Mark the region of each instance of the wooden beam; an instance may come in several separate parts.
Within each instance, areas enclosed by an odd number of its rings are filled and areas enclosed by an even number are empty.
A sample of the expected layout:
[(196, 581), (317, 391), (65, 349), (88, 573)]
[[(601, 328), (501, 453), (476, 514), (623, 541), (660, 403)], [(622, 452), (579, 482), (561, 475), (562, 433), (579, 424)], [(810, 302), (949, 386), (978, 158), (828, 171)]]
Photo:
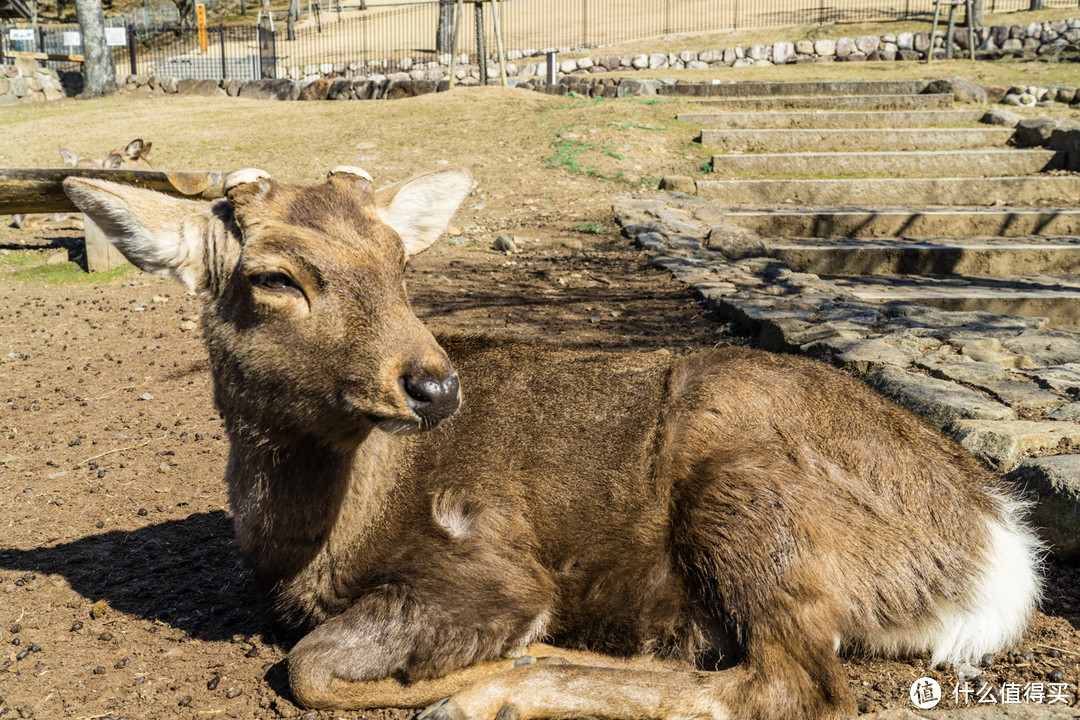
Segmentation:
[(9, 51), (4, 54), (9, 57), (25, 57), (39, 60), (43, 60), (63, 62), (84, 62), (84, 56), (80, 55), (69, 55), (22, 51)]
[(68, 168), (0, 168), (0, 214), (65, 212), (78, 210), (63, 191), (62, 182), (67, 177), (82, 177), (108, 180), (159, 191), (170, 195), (195, 199), (214, 199), (222, 196), (222, 184), (225, 173), (220, 171), (182, 171)]

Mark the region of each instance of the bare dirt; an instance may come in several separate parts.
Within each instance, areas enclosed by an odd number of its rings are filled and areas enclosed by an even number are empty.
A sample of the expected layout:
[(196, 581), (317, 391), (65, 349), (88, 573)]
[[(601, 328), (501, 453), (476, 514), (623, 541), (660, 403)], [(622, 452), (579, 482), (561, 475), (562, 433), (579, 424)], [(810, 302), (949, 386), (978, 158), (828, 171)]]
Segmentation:
[[(75, 262), (83, 252), (78, 234), (38, 234), (0, 229), (0, 718), (330, 717), (407, 720), (412, 711), (306, 713), (291, 703), (283, 668), (288, 648), (262, 619), (250, 578), (235, 550), (222, 481), (227, 446), (213, 402), (198, 328), (199, 304), (178, 285), (130, 270), (87, 281)], [(160, 167), (197, 168), (260, 165), (291, 180), (310, 179), (339, 161), (366, 165), (383, 182), (445, 162), (471, 166), (480, 183), (440, 245), (412, 262), (407, 278), (417, 314), (433, 327), (475, 330), (629, 352), (681, 352), (744, 340), (708, 314), (688, 292), (617, 235), (610, 213), (611, 194), (697, 162), (690, 129), (672, 122), (675, 108), (637, 103), (601, 104), (492, 90), (452, 98), (430, 98), (399, 104), (282, 104), (270, 124), (259, 114), (267, 105), (216, 100), (109, 99), (78, 106), (79, 134), (71, 143), (73, 112), (63, 107), (17, 110), (8, 126), (41, 139), (36, 144), (0, 149), (0, 162), (11, 165), (46, 164), (58, 145), (113, 147), (139, 134), (154, 140)], [(988, 658), (981, 676), (1002, 696), (1006, 683), (1043, 687), (1045, 705), (1054, 686), (1072, 702), (1080, 672), (1080, 572), (1049, 564), (1047, 603), (1014, 653)], [(925, 661), (851, 661), (844, 663), (862, 711), (909, 707), (912, 681), (930, 675), (947, 691), (942, 707), (952, 707), (957, 668), (927, 669)], [(522, 251), (505, 255), (490, 248), (499, 233), (517, 237)], [(434, 115), (443, 130), (424, 129)]]

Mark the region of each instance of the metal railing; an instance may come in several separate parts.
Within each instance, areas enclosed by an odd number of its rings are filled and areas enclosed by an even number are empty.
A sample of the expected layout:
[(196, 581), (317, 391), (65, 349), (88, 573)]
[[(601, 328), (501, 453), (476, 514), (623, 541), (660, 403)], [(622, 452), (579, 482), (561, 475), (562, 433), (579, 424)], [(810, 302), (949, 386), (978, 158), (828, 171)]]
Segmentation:
[[(261, 17), (262, 30), (249, 25), (210, 26), (203, 47), (196, 29), (168, 21), (166, 15), (109, 18), (106, 25), (126, 27), (125, 42), (113, 48), (118, 68), (140, 74), (195, 78), (310, 77), (329, 64), (352, 74), (444, 66), (450, 61), (449, 49), (438, 44), (439, 2), (423, 2), (397, 7), (345, 8), (339, 0), (322, 0), (333, 4), (326, 8), (311, 0), (301, 15), (290, 22), (286, 12)], [(513, 57), (539, 55), (548, 50), (569, 51), (670, 35), (868, 20), (930, 18), (934, 0), (502, 0), (498, 5), (505, 50)], [(480, 47), (488, 61), (495, 55), (493, 5), (465, 3), (456, 52), (471, 64), (477, 63)], [(1, 27), (3, 51), (18, 50), (71, 55), (81, 54), (76, 25), (40, 25), (32, 40), (11, 41), (7, 26)], [(1031, 0), (987, 0), (987, 13), (1028, 9)], [(1078, 0), (1044, 0), (1045, 7), (1076, 7)]]

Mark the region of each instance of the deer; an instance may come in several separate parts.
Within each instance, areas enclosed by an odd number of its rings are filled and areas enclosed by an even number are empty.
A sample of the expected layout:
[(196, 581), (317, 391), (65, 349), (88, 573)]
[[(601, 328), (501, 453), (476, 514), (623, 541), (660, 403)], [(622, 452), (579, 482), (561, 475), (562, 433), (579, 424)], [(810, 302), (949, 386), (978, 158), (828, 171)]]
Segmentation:
[(338, 166), (314, 184), (291, 184), (255, 168), (228, 174), (222, 200), (192, 201), (95, 179), (67, 178), (64, 190), (138, 268), (175, 279), (202, 298), (202, 328), (215, 398), (230, 440), (225, 480), (238, 546), (258, 582), (269, 618), (298, 638), (286, 657), (293, 700), (309, 708), (423, 707), (419, 720), (519, 720), (548, 717), (662, 718), (845, 718), (858, 712), (840, 655), (928, 656), (931, 664), (971, 662), (1017, 643), (1042, 593), (1042, 544), (1025, 519), (1026, 505), (1010, 488), (947, 436), (850, 375), (816, 360), (733, 346), (684, 355), (601, 351), (477, 334), (434, 334), (415, 316), (405, 289), (405, 263), (434, 244), (474, 185), (467, 169), (444, 169), (378, 188), (362, 168)]
[[(110, 151), (102, 161), (83, 156), (63, 147), (58, 151), (66, 168), (93, 168), (150, 170), (152, 166), (147, 158), (153, 143), (136, 138), (125, 146)], [(13, 215), (13, 227), (34, 231), (47, 230), (83, 230), (83, 220), (79, 213), (58, 212), (54, 213), (30, 213)]]

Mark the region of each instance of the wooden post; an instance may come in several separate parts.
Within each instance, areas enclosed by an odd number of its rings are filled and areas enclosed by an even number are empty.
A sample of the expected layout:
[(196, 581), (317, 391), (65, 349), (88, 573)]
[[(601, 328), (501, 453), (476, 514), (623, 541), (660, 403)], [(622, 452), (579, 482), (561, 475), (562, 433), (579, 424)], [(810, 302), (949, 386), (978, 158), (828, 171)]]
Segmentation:
[(103, 272), (119, 266), (127, 262), (127, 260), (108, 239), (104, 232), (84, 213), (83, 218), (84, 225), (87, 267), (89, 272)]
[(486, 52), (484, 35), (483, 4), (477, 1), (474, 6), (476, 42), (480, 79), (481, 86), (486, 86), (488, 81)]
[(492, 0), (492, 9), (496, 39), (502, 87), (507, 87), (508, 83), (505, 62), (505, 58), (503, 38), (501, 28), (499, 10), (498, 8), (499, 0)]
[(457, 3), (453, 21), (453, 25), (451, 47), (451, 58), (449, 71), (448, 88), (453, 89), (455, 82), (455, 66), (459, 35), (459, 28), (461, 16), (463, 12), (463, 0), (458, 0)]

